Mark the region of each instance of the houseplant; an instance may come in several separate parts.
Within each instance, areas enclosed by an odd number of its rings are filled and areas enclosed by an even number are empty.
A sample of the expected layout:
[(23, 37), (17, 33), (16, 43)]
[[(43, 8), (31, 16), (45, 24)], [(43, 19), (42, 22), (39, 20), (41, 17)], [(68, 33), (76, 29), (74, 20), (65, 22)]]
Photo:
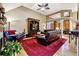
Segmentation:
[(0, 50), (0, 55), (3, 56), (16, 56), (14, 55), (20, 53), (21, 49), (20, 43), (16, 41), (10, 42), (7, 41), (5, 44), (4, 49)]

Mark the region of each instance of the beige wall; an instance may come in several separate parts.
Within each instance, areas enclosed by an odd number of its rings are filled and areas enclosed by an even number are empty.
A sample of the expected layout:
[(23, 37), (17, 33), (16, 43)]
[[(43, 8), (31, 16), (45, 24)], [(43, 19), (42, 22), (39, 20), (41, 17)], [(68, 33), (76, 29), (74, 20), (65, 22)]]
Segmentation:
[[(57, 13), (61, 13), (62, 18), (63, 16), (63, 11), (69, 11), (70, 12), (70, 16), (71, 16), (73, 21), (72, 22), (72, 28), (71, 26), (72, 30), (76, 29), (76, 22), (75, 22), (77, 19), (77, 11), (65, 10), (61, 11), (63, 10), (57, 12), (53, 14), (51, 15), (53, 15)], [(67, 28), (70, 26), (66, 24), (64, 27)], [(49, 14), (48, 16), (50, 16)], [(49, 19), (48, 18), (48, 20), (49, 20)]]
[[(77, 19), (77, 11), (73, 11), (75, 12), (72, 12), (73, 21), (72, 22), (72, 29), (75, 30), (76, 28), (76, 22), (75, 22)], [(74, 22), (74, 20), (75, 20), (75, 21)]]
[(73, 11), (75, 12), (72, 12), (72, 16), (74, 20), (77, 20), (77, 11)]
[[(16, 31), (21, 32), (25, 29), (26, 30), (26, 34), (28, 32), (28, 26), (27, 26), (27, 18), (34, 18), (34, 19), (37, 19), (40, 20), (40, 25), (39, 26), (40, 26), (40, 29), (42, 31), (44, 30), (43, 27), (42, 27), (44, 23), (46, 27), (46, 16), (42, 15), (42, 14), (36, 12), (24, 7), (23, 6), (19, 7), (10, 11), (6, 12), (6, 16), (8, 21), (9, 20), (12, 21), (11, 23), (11, 29), (15, 29)], [(13, 21), (12, 21), (13, 20)]]

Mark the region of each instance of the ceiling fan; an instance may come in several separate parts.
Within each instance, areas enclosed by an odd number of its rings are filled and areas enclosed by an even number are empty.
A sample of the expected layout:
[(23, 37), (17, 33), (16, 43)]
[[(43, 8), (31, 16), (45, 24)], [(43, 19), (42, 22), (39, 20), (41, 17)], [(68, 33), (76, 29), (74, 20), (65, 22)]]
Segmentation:
[(47, 2), (46, 4), (44, 3), (40, 4), (38, 4), (38, 7), (40, 7), (36, 10), (43, 10), (41, 11), (48, 10), (50, 9)]

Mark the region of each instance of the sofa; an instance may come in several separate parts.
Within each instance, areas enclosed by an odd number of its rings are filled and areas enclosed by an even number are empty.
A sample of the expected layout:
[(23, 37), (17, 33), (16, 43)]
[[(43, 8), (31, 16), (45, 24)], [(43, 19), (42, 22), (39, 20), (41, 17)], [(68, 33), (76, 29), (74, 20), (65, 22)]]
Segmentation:
[(36, 37), (38, 43), (43, 45), (46, 46), (52, 43), (53, 42), (58, 41), (56, 40), (60, 39), (60, 36), (54, 33), (55, 34), (51, 33), (53, 34), (49, 33), (45, 33), (45, 38), (44, 36), (40, 36), (40, 35)]
[(43, 45), (46, 46), (48, 45), (48, 40), (43, 36), (40, 35), (36, 37), (38, 43)]
[(19, 41), (23, 39), (25, 35), (25, 33), (23, 31), (22, 33), (16, 34), (16, 39)]
[(16, 30), (6, 30), (8, 31), (4, 31), (4, 37), (9, 41), (18, 40), (19, 41), (24, 38), (24, 34), (26, 34), (24, 32), (16, 34), (15, 31)]

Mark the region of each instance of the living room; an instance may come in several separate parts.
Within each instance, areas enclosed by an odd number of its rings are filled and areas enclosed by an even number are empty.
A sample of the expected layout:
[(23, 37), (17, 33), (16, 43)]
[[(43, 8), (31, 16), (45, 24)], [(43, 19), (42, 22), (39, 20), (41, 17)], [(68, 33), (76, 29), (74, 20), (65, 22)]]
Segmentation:
[[(13, 39), (11, 39), (7, 38), (6, 33), (4, 33), (5, 35), (0, 34), (0, 36), (2, 35), (1, 39), (2, 38), (1, 42), (2, 41), (1, 48), (2, 50), (1, 51), (5, 49), (3, 48), (2, 47), (4, 47), (6, 42), (8, 41), (14, 43), (18, 42), (21, 47), (21, 49), (19, 53), (16, 53), (14, 52), (15, 57), (16, 56), (66, 56), (71, 55), (69, 56), (73, 55), (73, 56), (77, 55), (77, 43), (78, 35), (74, 35), (76, 36), (74, 38), (73, 31), (75, 34), (74, 30), (78, 30), (79, 29), (79, 25), (77, 17), (77, 3), (62, 3), (64, 4), (60, 3), (38, 3), (40, 4), (34, 3), (0, 3), (0, 8), (2, 15), (6, 15), (5, 16), (4, 18), (8, 20), (5, 20), (5, 22), (4, 24), (1, 20), (0, 22), (1, 26), (0, 24), (0, 31), (1, 33), (6, 32), (10, 32), (9, 36), (13, 37)], [(2, 13), (2, 9), (4, 11), (3, 9), (5, 9), (5, 14), (3, 11)], [(3, 40), (2, 36), (3, 38), (4, 36), (5, 40)], [(47, 40), (50, 39), (49, 41)], [(1, 19), (3, 19), (2, 17)], [(11, 34), (13, 35), (10, 35)]]

